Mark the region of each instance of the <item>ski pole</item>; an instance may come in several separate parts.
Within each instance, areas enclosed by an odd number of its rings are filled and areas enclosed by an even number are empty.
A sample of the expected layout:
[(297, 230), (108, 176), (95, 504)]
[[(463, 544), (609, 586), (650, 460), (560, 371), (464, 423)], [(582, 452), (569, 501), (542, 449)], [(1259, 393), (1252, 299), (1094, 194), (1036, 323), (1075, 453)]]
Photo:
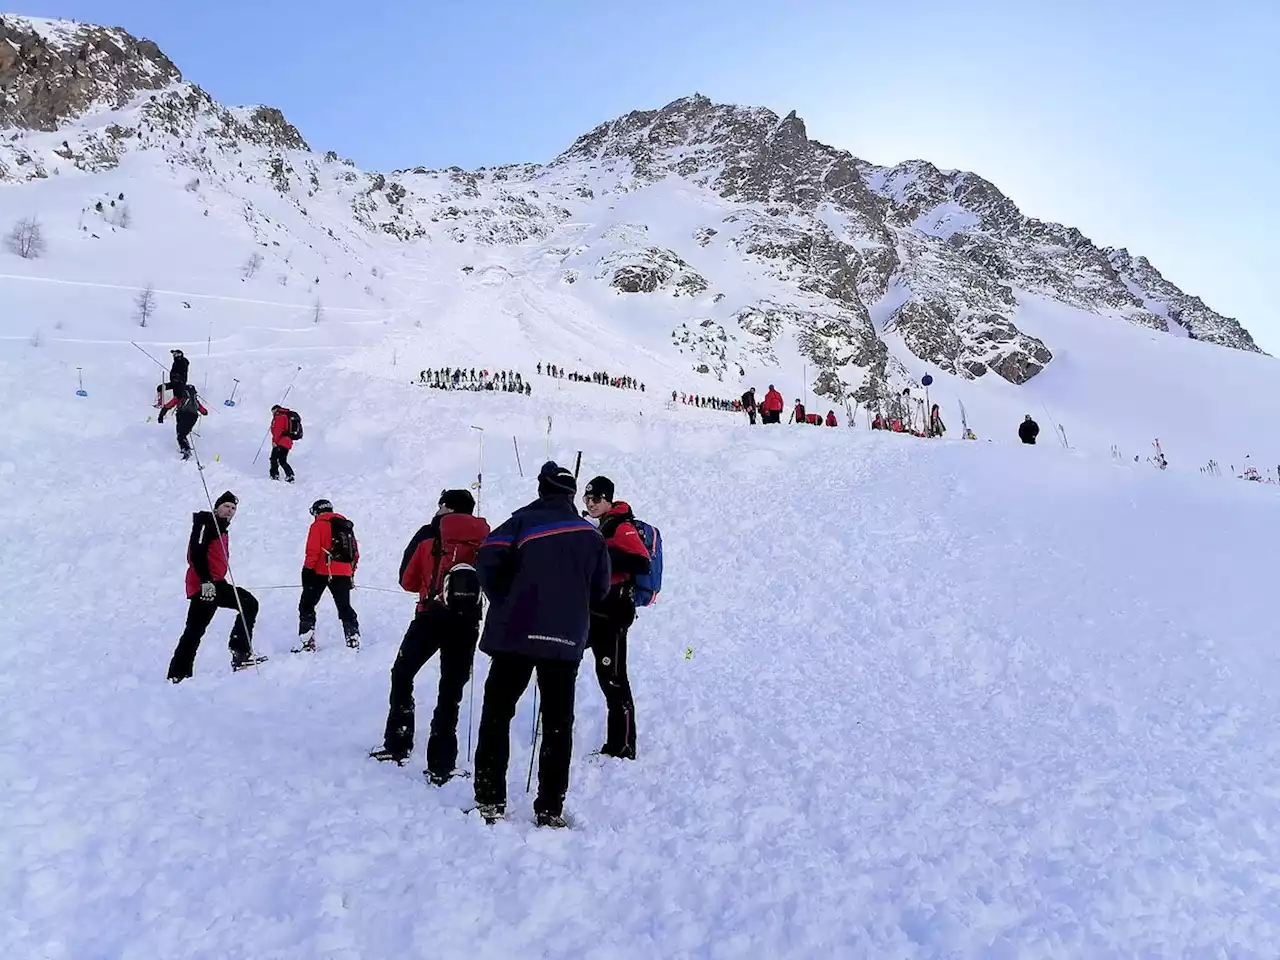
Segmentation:
[(160, 367), (163, 370), (167, 372), (168, 370), (162, 362), (158, 360), (135, 342), (130, 341), (131, 344)]
[(523, 472), (521, 462), (520, 454), (516, 437), (513, 434), (513, 445), (517, 461), (519, 476), (523, 479)]
[(483, 463), (483, 450), (484, 428), (472, 424), (471, 429), (475, 430), (479, 432), (479, 454), (477, 480), (474, 486), (477, 492), (476, 501), (476, 506), (477, 514), (481, 514)]
[(237, 378), (233, 378), (233, 389), (228, 399), (224, 401), (224, 406), (232, 407), (236, 406), (234, 398), (238, 389), (239, 380)]
[(78, 378), (79, 387), (75, 394), (80, 397), (87, 397), (87, 391), (84, 390), (83, 385), (82, 368), (77, 366)]
[[(239, 622), (249, 646), (249, 657), (253, 659), (252, 636), (248, 621), (244, 613), (240, 595), (240, 590), (235, 582), (228, 550), (224, 546), (223, 551), (227, 567), (227, 579), (231, 584), (238, 614), (240, 618)], [(202, 462), (195, 443), (191, 442), (192, 449), (198, 472), (210, 509), (211, 514), (214, 518), (215, 528), (217, 523), (216, 510), (204, 474), (204, 466)], [(258, 663), (254, 663), (255, 670), (261, 671)]]

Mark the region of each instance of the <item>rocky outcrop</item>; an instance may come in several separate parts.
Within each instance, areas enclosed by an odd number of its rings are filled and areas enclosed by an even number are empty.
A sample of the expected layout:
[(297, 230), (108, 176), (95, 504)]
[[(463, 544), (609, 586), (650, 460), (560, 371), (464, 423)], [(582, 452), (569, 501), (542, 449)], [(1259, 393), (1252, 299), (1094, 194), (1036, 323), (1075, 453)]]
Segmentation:
[(141, 92), (158, 90), (183, 80), (177, 68), (152, 41), (136, 39), (123, 30), (66, 21), (52, 21), (0, 14), (0, 126), (46, 131), (56, 131), (60, 124), (95, 108), (121, 108)]
[(624, 250), (607, 255), (600, 260), (598, 278), (606, 279), (610, 286), (622, 293), (651, 293), (669, 287), (675, 296), (695, 296), (707, 290), (708, 282), (673, 251), (654, 247), (650, 247), (640, 250)]

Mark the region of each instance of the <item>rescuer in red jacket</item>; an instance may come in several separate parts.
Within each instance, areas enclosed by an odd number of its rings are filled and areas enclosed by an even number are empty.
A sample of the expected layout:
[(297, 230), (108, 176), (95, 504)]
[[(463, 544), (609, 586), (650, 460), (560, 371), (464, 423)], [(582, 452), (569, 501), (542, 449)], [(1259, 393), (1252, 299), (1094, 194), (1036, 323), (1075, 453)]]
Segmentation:
[(343, 629), (346, 645), (358, 650), (360, 640), (358, 618), (350, 602), (354, 576), (359, 560), (358, 544), (351, 521), (334, 511), (332, 503), (324, 498), (312, 503), (310, 512), (314, 519), (309, 529), (301, 574), (302, 591), (299, 603), (299, 648), (294, 652), (315, 651), (316, 605), (327, 588), (331, 593)]
[(773, 384), (770, 384), (764, 400), (760, 407), (763, 423), (780, 423), (780, 416), (785, 406), (782, 395), (777, 391)]
[(806, 410), (801, 400), (797, 399), (793, 412), (793, 419), (796, 424), (805, 424)]
[(825, 424), (828, 427), (837, 427), (837, 420), (833, 410), (829, 410), (828, 414), (826, 415)]
[(272, 405), (272, 418), (270, 431), (272, 443), (269, 477), (278, 481), (280, 471), (283, 470), (287, 482), (294, 483), (294, 472), (287, 460), (289, 452), (294, 444), (290, 430), (290, 410), (279, 405)]
[(229, 567), (229, 525), (236, 512), (239, 500), (228, 490), (216, 500), (213, 513), (200, 511), (193, 514), (193, 523), (188, 546), (188, 565), (185, 578), (185, 586), (189, 607), (184, 631), (177, 644), (168, 669), (168, 679), (175, 684), (192, 676), (195, 656), (204, 634), (219, 608), (237, 610), (237, 617), (229, 638), (233, 671), (266, 659), (253, 655), (251, 641), (259, 603), (250, 593), (227, 582)]
[(627, 635), (635, 617), (634, 576), (649, 572), (651, 559), (643, 541), (632, 522), (634, 517), (628, 503), (614, 500), (614, 483), (607, 477), (599, 476), (590, 481), (583, 490), (587, 515), (597, 521), (609, 555), (611, 570), (610, 590), (604, 599), (592, 607), (588, 641), (596, 662), (596, 675), (607, 704), (606, 740), (599, 754), (625, 759), (636, 759), (636, 732), (634, 703), (627, 673)]
[(444, 785), (453, 775), (457, 759), (457, 726), (462, 695), (472, 671), (482, 611), (479, 581), (473, 565), (480, 545), (491, 532), (485, 519), (474, 516), (475, 502), (469, 490), (442, 490), (435, 516), (413, 536), (402, 557), (400, 576), (401, 587), (420, 596), (415, 615), (405, 634), (391, 670), (389, 708), (382, 747), (369, 752), (374, 759), (403, 764), (412, 752), (415, 732), (414, 678), (436, 651), (440, 652), (440, 679), (426, 752), (426, 775), (434, 785)]

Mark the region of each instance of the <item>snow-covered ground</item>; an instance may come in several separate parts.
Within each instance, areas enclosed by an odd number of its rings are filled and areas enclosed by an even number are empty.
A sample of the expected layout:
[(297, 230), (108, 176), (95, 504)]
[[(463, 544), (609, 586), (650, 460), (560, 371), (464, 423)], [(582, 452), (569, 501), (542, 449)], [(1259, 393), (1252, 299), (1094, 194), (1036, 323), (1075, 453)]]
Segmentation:
[[(191, 511), (205, 506), (198, 471), (174, 457), (172, 426), (147, 422), (158, 370), (123, 338), (153, 330), (83, 326), (82, 340), (29, 345), (11, 325), (0, 371), (1, 606), (8, 622), (0, 652), (0, 863), (0, 954), (15, 957), (1075, 957), (1273, 956), (1280, 934), (1280, 753), (1274, 731), (1280, 686), (1269, 586), (1280, 530), (1275, 488), (1113, 461), (1106, 451), (915, 438), (842, 429), (754, 428), (727, 414), (667, 408), (660, 397), (533, 377), (534, 397), (438, 392), (413, 386), (412, 322), (311, 321), (279, 309), (275, 319), (221, 309), (207, 359), (198, 321), (142, 344), (160, 356), (172, 340), (188, 344), (195, 384), (208, 377), (212, 411), (197, 440), (213, 496), (230, 487), (242, 500), (232, 531), (234, 573), (263, 602), (256, 647), (272, 658), (254, 673), (228, 672), (225, 611), (204, 640), (193, 681), (171, 687), (163, 672), (184, 618), (183, 555)], [(463, 815), (470, 783), (429, 788), (420, 767), (388, 768), (364, 757), (381, 736), (390, 665), (414, 601), (394, 592), (398, 555), (444, 487), (470, 483), (478, 469), (475, 425), (486, 428), (483, 510), (494, 522), (533, 496), (530, 475), (548, 451), (565, 462), (582, 449), (584, 478), (602, 471), (667, 540), (667, 590), (631, 631), (641, 757), (635, 765), (586, 759), (602, 740), (603, 705), (588, 665), (580, 678), (569, 832), (536, 830), (523, 787), (533, 711), (528, 694), (513, 725), (512, 821), (490, 828)], [(308, 504), (323, 495), (355, 520), (364, 558), (357, 597), (365, 644), (358, 655), (342, 647), (332, 609), (322, 606), (319, 654), (290, 656)], [(298, 485), (271, 484), (253, 460), (270, 405), (302, 365), (289, 398), (308, 425), (294, 455)], [(435, 663), (419, 676), (420, 723), (434, 702)], [(73, 395), (75, 365), (86, 367), (88, 398)], [(242, 380), (236, 408), (220, 404), (233, 376)], [(1165, 355), (1199, 345), (1162, 337)], [(488, 666), (476, 658), (477, 694)]]
[[(1280, 759), (1274, 727), (1280, 681), (1269, 588), (1280, 530), (1276, 487), (1200, 475), (1202, 463), (1275, 465), (1276, 362), (1026, 298), (1018, 324), (1053, 343), (1055, 361), (1025, 387), (933, 375), (949, 438), (933, 442), (857, 429), (751, 428), (732, 415), (667, 405), (671, 389), (732, 397), (746, 384), (697, 376), (669, 344), (676, 301), (628, 298), (584, 277), (570, 286), (550, 245), (406, 244), (371, 234), (325, 238), (265, 184), (202, 184), (131, 153), (117, 171), (0, 189), (0, 223), (39, 212), (51, 248), (43, 260), (0, 257), (0, 608), (5, 614), (0, 660), (0, 956), (60, 958), (697, 957), (1273, 957), (1280, 938)], [(583, 452), (583, 479), (602, 472), (666, 538), (667, 588), (631, 631), (641, 757), (634, 765), (587, 760), (602, 739), (603, 706), (589, 664), (581, 674), (569, 832), (535, 830), (524, 790), (532, 695), (513, 723), (512, 821), (490, 829), (463, 816), (468, 783), (429, 788), (414, 765), (389, 769), (365, 758), (383, 729), (389, 668), (414, 603), (394, 588), (400, 551), (447, 487), (472, 483), (478, 470), (475, 426), (484, 427), (483, 511), (494, 523), (531, 498), (538, 463)], [(231, 534), (234, 573), (263, 603), (255, 646), (272, 658), (254, 673), (229, 674), (224, 612), (204, 640), (193, 681), (170, 687), (163, 674), (187, 607), (181, 589), (190, 512), (206, 507), (199, 472), (176, 458), (171, 425), (150, 422), (158, 370), (129, 340), (160, 358), (180, 345), (211, 410), (196, 439), (212, 496), (230, 487), (242, 500)], [(321, 607), (320, 653), (291, 657), (308, 504), (321, 496), (351, 516), (361, 540), (361, 652), (344, 649), (331, 608)], [(664, 244), (726, 213), (669, 181), (594, 205), (591, 219), (564, 227), (573, 245), (631, 243), (623, 226), (643, 211)], [(294, 487), (269, 483), (259, 449), (271, 405), (286, 391), (306, 422)], [(411, 384), (422, 367), (514, 368), (533, 381), (534, 396), (437, 392)], [(733, 257), (712, 248), (697, 262), (739, 305), (768, 293)], [(537, 361), (637, 376), (645, 394), (535, 376)], [(759, 389), (774, 380), (790, 400), (803, 389), (798, 352), (780, 344), (780, 366), (747, 371)], [(153, 282), (158, 308), (145, 329), (132, 317), (136, 289)], [(1010, 442), (1027, 411), (1044, 427), (1036, 448)], [(438, 673), (433, 663), (418, 678), (424, 730)], [(105, 222), (121, 192), (132, 214), (127, 230)], [(1157, 436), (1172, 464), (1163, 474), (1145, 463)], [(959, 441), (961, 399), (980, 442)], [(265, 261), (252, 278), (241, 268), (254, 249)]]

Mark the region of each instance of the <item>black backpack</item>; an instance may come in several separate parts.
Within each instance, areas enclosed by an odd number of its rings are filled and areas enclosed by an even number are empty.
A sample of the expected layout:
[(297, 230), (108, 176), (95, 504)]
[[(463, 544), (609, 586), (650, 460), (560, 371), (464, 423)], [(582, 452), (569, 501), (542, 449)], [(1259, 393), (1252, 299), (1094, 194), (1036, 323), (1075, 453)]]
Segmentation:
[(303, 427), (300, 415), (294, 410), (287, 411), (288, 417), (288, 436), (293, 440), (300, 440), (303, 436)]
[(192, 387), (185, 387), (185, 394), (177, 406), (176, 412), (187, 414), (192, 414), (199, 415), (199, 404), (196, 390)]
[(328, 559), (332, 563), (354, 564), (356, 557), (357, 543), (354, 532), (353, 524), (345, 518), (335, 516), (330, 520), (331, 534), (331, 545), (328, 552)]
[[(432, 599), (454, 613), (465, 618), (478, 621), (481, 617), (483, 596), (478, 573), (473, 565), (465, 563), (455, 563), (441, 578), (438, 591)], [(443, 548), (440, 536), (437, 532), (433, 552), (435, 560), (431, 582), (435, 583), (443, 558)]]

